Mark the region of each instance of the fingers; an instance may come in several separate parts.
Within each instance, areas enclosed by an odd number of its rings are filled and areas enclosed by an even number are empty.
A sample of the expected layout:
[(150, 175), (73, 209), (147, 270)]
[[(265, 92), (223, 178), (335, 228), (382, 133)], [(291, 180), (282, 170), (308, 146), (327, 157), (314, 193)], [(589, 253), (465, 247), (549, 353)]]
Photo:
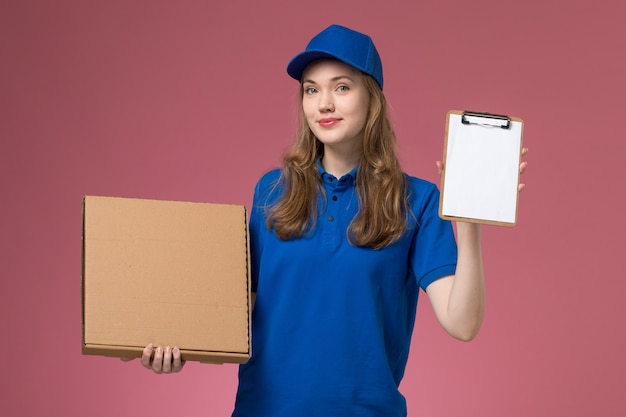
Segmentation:
[(162, 367), (162, 372), (165, 373), (171, 373), (172, 369), (172, 352), (170, 346), (167, 346), (164, 350), (163, 356)]
[(174, 347), (172, 351), (173, 360), (172, 361), (172, 372), (179, 372), (183, 368), (185, 361), (182, 360), (180, 351), (178, 347)]
[(152, 370), (156, 373), (162, 373), (163, 363), (163, 348), (159, 345), (154, 352), (154, 357), (152, 361)]
[(143, 351), (141, 362), (144, 367), (158, 374), (165, 373), (172, 373), (179, 372), (183, 368), (185, 361), (182, 360), (181, 353), (178, 347), (171, 348), (168, 346), (164, 348), (160, 346), (154, 348), (153, 344), (148, 344)]
[(525, 170), (528, 164), (525, 160), (524, 162), (521, 162), (520, 167), (520, 173), (524, 173)]
[(142, 367), (143, 366), (148, 369), (152, 369), (151, 363), (153, 350), (153, 346), (151, 342), (144, 348), (141, 360)]
[(443, 173), (443, 163), (440, 161), (436, 161), (436, 165), (438, 169), (438, 174), (441, 176)]
[[(520, 169), (519, 167), (520, 175), (524, 173), (527, 167), (528, 163), (524, 161), (520, 163)], [(526, 185), (522, 183), (518, 185), (518, 192), (522, 192)], [(528, 152), (528, 148), (524, 147), (521, 152), (522, 156), (526, 155)]]
[[(528, 164), (526, 161), (524, 161), (520, 163), (520, 173), (523, 173), (525, 170)], [(528, 148), (524, 147), (522, 150), (521, 155), (523, 156), (527, 154), (528, 152)]]

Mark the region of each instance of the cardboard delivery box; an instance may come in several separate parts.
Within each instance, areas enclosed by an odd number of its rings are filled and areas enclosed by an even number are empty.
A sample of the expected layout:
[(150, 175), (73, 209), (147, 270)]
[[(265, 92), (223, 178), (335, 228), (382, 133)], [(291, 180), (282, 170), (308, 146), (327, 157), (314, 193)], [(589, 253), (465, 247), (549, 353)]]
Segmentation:
[(180, 348), (183, 359), (215, 363), (245, 363), (251, 353), (249, 251), (245, 206), (93, 196), (85, 196), (83, 200), (83, 268), (82, 272), (83, 354), (123, 357), (140, 357), (147, 343)]

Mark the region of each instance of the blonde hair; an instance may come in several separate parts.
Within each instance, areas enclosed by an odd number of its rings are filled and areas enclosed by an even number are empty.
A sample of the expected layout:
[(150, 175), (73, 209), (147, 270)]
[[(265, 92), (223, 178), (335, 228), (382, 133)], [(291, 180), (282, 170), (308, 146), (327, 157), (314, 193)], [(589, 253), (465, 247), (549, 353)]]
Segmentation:
[[(387, 113), (386, 99), (376, 81), (370, 76), (363, 73), (366, 87), (370, 96), (370, 102), (367, 120), (364, 129), (363, 149), (356, 177), (356, 187), (359, 204), (359, 210), (348, 227), (347, 236), (350, 242), (355, 245), (380, 249), (397, 241), (406, 230), (409, 207), (406, 177), (402, 171), (396, 154), (396, 137)], [(273, 230), (279, 238), (286, 240), (304, 236), (314, 228), (317, 215), (318, 200), (320, 196), (325, 197), (316, 161), (323, 157), (324, 145), (315, 137), (302, 114), (295, 142), (283, 158), (281, 174), (279, 181), (283, 187), (283, 193), (279, 201), (268, 209), (267, 227)]]

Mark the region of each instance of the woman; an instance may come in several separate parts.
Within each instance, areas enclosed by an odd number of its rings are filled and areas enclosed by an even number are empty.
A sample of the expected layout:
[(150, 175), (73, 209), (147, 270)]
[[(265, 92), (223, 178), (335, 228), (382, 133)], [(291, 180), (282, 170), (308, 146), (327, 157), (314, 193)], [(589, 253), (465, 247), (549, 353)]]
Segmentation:
[[(407, 361), (420, 288), (427, 293), (439, 322), (451, 336), (468, 342), (478, 333), (483, 317), (485, 298), (479, 224), (457, 223), (457, 242), (450, 222), (438, 218), (439, 193), (435, 184), (403, 174), (396, 155), (395, 135), (388, 119), (383, 89), (383, 74), (379, 55), (369, 36), (335, 24), (314, 37), (305, 50), (289, 63), (287, 73), (301, 83), (302, 121), (294, 146), (285, 156), (281, 169), (265, 173), (256, 186), (250, 224), (253, 289), (257, 297), (253, 313), (253, 357), (240, 367), (237, 399), (233, 416), (406, 416), (406, 402), (398, 389)], [(178, 350), (157, 350), (154, 356), (150, 345), (142, 358), (143, 365), (158, 372), (176, 372), (184, 366)]]

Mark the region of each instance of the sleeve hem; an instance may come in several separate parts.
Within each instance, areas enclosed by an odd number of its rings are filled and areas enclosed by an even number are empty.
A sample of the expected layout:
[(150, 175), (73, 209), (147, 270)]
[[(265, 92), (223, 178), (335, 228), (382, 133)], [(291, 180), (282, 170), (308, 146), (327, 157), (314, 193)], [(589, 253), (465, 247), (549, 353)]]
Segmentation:
[(420, 287), (424, 290), (433, 282), (439, 279), (450, 275), (454, 275), (456, 271), (456, 264), (447, 264), (449, 265), (444, 265), (430, 271), (426, 274), (420, 279)]

